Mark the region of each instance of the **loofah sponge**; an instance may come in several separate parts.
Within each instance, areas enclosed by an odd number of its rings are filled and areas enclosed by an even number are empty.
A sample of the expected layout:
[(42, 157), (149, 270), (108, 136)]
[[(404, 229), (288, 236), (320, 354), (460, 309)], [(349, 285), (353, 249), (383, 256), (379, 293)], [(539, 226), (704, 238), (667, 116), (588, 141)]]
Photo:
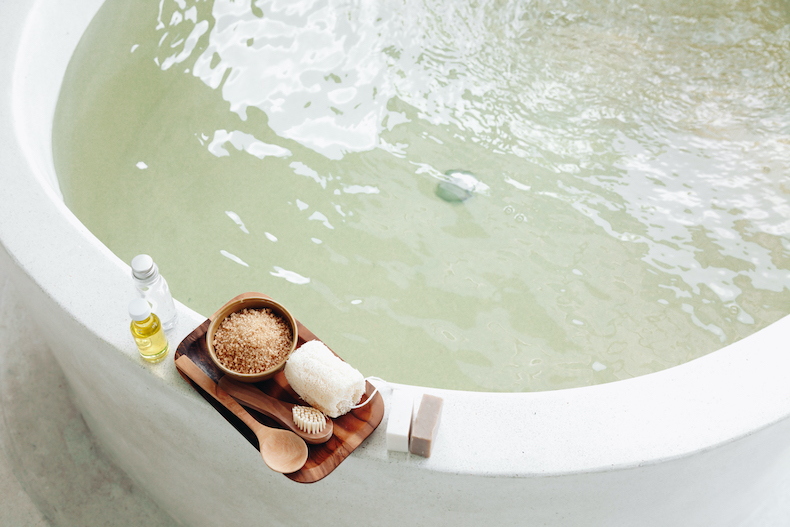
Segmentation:
[(365, 380), (360, 372), (336, 356), (320, 341), (312, 340), (307, 342), (293, 352), (286, 363), (284, 373), (289, 384), (300, 397), (309, 404), (330, 417), (335, 418), (347, 413), (358, 403), (365, 392)]

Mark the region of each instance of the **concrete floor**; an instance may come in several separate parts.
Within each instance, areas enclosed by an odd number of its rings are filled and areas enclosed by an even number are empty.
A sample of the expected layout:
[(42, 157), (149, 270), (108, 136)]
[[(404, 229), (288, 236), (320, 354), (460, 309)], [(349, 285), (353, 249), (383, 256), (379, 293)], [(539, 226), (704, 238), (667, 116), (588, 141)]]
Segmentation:
[(0, 527), (29, 527), (70, 526), (78, 527), (142, 525), (160, 527), (179, 525), (155, 503), (101, 450), (72, 401), (66, 381), (51, 352), (38, 336), (32, 322), (19, 305), (12, 286), (0, 269)]

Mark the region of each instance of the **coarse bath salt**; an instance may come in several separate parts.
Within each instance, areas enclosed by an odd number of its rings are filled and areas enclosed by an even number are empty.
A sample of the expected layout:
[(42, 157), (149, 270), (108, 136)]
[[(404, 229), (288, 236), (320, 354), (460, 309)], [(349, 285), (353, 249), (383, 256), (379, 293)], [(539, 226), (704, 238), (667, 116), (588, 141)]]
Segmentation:
[(222, 365), (236, 372), (246, 374), (263, 372), (281, 363), (287, 357), (291, 347), (293, 338), (289, 325), (276, 314), (267, 308), (260, 309), (246, 308), (240, 311), (232, 313), (221, 323), (215, 334), (213, 343), (216, 356)]

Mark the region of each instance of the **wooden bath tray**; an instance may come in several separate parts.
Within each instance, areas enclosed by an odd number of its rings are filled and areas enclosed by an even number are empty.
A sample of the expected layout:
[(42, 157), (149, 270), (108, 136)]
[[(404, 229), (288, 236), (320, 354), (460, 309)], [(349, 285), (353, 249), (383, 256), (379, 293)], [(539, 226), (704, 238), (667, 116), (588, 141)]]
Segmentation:
[[(344, 415), (333, 420), (334, 426), (333, 434), (328, 442), (316, 445), (308, 444), (309, 456), (303, 468), (298, 471), (284, 476), (294, 481), (302, 483), (312, 483), (320, 480), (329, 474), (363, 442), (376, 428), (381, 422), (384, 412), (384, 403), (380, 394), (376, 393), (371, 402)], [(215, 382), (219, 382), (222, 374), (211, 361), (208, 352), (205, 336), (214, 314), (185, 338), (177, 347), (174, 359), (186, 355)], [(252, 385), (278, 399), (290, 402), (304, 404), (289, 385), (281, 370), (272, 378)], [(182, 377), (257, 449), (257, 438), (243, 422), (179, 371)], [(320, 340), (297, 320), (298, 332), (298, 346), (309, 340)], [(252, 409), (245, 407), (254, 417), (264, 424), (277, 428), (283, 427), (266, 416)], [(374, 390), (373, 386), (366, 380), (366, 393), (362, 400), (366, 400)], [(235, 298), (245, 297), (246, 293)]]

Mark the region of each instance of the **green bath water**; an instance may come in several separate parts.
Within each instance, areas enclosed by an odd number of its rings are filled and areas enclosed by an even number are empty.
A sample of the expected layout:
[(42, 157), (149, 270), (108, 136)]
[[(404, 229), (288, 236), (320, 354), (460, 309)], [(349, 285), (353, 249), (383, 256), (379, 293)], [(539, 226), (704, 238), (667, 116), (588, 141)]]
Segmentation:
[[(260, 290), (282, 303), (333, 350), (367, 376), (423, 386), (482, 391), (537, 391), (592, 385), (651, 373), (695, 359), (755, 332), (790, 312), (790, 10), (783, 1), (675, 1), (389, 2), (250, 2), (172, 0), (129, 2), (108, 0), (84, 35), (66, 74), (53, 124), (54, 158), (66, 204), (102, 242), (127, 263), (138, 253), (151, 253), (178, 300), (207, 316), (238, 293)], [(451, 169), (473, 173), (476, 185), (466, 201), (446, 201), (436, 190)]]

